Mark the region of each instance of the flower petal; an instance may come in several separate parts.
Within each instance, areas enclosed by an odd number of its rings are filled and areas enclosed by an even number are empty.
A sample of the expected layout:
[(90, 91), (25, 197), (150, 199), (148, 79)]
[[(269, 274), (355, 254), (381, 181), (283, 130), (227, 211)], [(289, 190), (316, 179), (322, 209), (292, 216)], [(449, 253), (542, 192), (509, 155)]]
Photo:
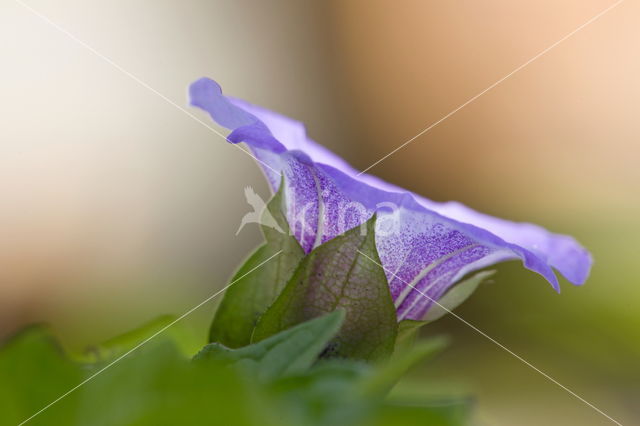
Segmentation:
[(377, 210), (376, 246), (390, 285), (399, 319), (420, 319), (434, 302), (467, 273), (501, 261), (520, 258), (525, 267), (542, 275), (559, 291), (559, 285), (552, 266), (573, 284), (581, 284), (587, 279), (592, 261), (590, 254), (571, 237), (551, 233), (537, 225), (511, 222), (482, 214), (455, 202), (437, 203), (404, 190), (370, 175), (361, 175), (341, 158), (308, 138), (301, 123), (243, 101), (222, 95), (220, 85), (204, 77), (190, 86), (191, 104), (208, 112), (215, 121), (231, 130), (228, 140), (233, 143), (245, 142), (260, 162), (273, 190), (277, 190), (282, 172), (285, 176), (285, 193), (290, 227), (306, 252), (353, 227), (363, 223)]

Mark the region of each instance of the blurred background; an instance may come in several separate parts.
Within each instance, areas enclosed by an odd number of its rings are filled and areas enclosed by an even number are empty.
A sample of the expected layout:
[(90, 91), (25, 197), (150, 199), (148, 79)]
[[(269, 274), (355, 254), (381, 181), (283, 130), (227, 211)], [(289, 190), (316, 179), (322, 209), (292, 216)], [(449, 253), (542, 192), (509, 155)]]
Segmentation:
[[(226, 92), (306, 122), (308, 134), (362, 170), (613, 4), (613, 0), (511, 1), (213, 1), (27, 1), (28, 5), (74, 37), (60, 31), (17, 2), (7, 1), (0, 6), (0, 122), (0, 336), (6, 336), (28, 323), (49, 322), (69, 347), (80, 347), (103, 340), (164, 313), (181, 314), (223, 286), (236, 267), (261, 238), (256, 227), (235, 234), (246, 205), (242, 189), (249, 184), (265, 197), (269, 192), (254, 161), (161, 97), (186, 107), (186, 86), (205, 74), (219, 81)], [(627, 0), (378, 165), (369, 172), (435, 200), (457, 199), (476, 209), (513, 220), (535, 222), (557, 232), (572, 234), (594, 253), (595, 263), (590, 281), (580, 289), (564, 282), (561, 296), (542, 279), (511, 262), (498, 267), (498, 274), (458, 311), (461, 316), (623, 424), (640, 423), (640, 274), (637, 270), (640, 239), (640, 121), (636, 116), (640, 98), (639, 3)], [(423, 365), (396, 389), (395, 394), (474, 395), (478, 425), (607, 425), (609, 420), (454, 318), (445, 318), (424, 331), (452, 336), (452, 346), (435, 361)], [(203, 339), (216, 304), (211, 302), (185, 320)], [(131, 74), (153, 88), (157, 94), (132, 79)], [(81, 43), (110, 59), (111, 65)]]

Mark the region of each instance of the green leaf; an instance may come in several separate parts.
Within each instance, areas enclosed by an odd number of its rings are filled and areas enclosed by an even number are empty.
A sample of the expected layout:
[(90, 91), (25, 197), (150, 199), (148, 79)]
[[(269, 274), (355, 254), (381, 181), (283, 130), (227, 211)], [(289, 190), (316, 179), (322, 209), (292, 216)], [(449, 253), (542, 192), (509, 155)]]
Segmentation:
[(303, 323), (274, 335), (257, 343), (237, 349), (230, 349), (218, 343), (213, 343), (206, 346), (193, 358), (197, 361), (211, 359), (229, 362), (237, 362), (241, 367), (249, 369), (257, 378), (264, 381), (285, 375), (299, 373), (306, 370), (313, 364), (329, 342), (336, 334), (344, 321), (344, 310), (337, 310), (326, 315)]
[(397, 332), (396, 313), (384, 271), (379, 266), (380, 260), (376, 251), (374, 234), (375, 216), (366, 223), (366, 234), (362, 235), (360, 227), (356, 227), (318, 247), (302, 260), (288, 284), (273, 304), (260, 319), (254, 331), (252, 341), (257, 342), (295, 325), (340, 308), (346, 309), (345, 324), (330, 345), (326, 355), (366, 360), (370, 361), (387, 358), (392, 354)]
[(410, 368), (427, 358), (433, 356), (445, 348), (449, 341), (443, 337), (435, 337), (430, 339), (419, 342), (408, 350), (394, 357), (387, 363), (379, 367), (372, 376), (361, 384), (360, 390), (366, 395), (383, 395), (389, 392), (391, 389)]
[(494, 269), (489, 271), (481, 271), (454, 286), (435, 304), (429, 309), (424, 319), (427, 322), (432, 322), (440, 318), (456, 308), (461, 304), (474, 292), (481, 282), (495, 273)]
[(405, 319), (398, 323), (398, 331), (394, 351), (394, 356), (403, 353), (413, 345), (417, 337), (419, 329), (424, 325), (428, 323), (427, 321), (421, 321)]
[[(209, 341), (218, 342), (230, 348), (237, 348), (249, 344), (252, 332), (258, 319), (273, 302), (284, 287), (302, 258), (304, 257), (304, 252), (294, 236), (290, 235), (289, 228), (283, 211), (284, 201), (283, 189), (285, 185), (281, 182), (280, 189), (270, 201), (262, 215), (262, 229), (266, 242), (253, 253), (234, 275), (231, 282), (235, 282), (227, 291), (215, 314), (210, 330)], [(265, 261), (268, 261), (255, 271), (251, 271)]]

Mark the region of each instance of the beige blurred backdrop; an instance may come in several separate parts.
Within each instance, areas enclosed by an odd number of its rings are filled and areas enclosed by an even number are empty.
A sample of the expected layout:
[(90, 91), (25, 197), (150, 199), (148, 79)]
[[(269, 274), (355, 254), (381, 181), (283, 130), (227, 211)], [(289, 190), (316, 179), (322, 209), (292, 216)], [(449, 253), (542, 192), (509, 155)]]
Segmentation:
[[(181, 2), (133, 1), (101, 2), (35, 0), (26, 3), (78, 39), (74, 40), (14, 1), (2, 3), (0, 17), (2, 76), (0, 179), (1, 200), (0, 217), (0, 300), (3, 330), (25, 321), (53, 320), (62, 327), (76, 327), (78, 316), (91, 323), (93, 317), (115, 316), (114, 330), (131, 321), (142, 321), (162, 311), (180, 312), (223, 284), (235, 266), (260, 239), (257, 229), (246, 229), (236, 237), (239, 220), (247, 209), (242, 188), (250, 184), (267, 198), (267, 188), (252, 159), (179, 109), (183, 108), (209, 122), (204, 115), (187, 106), (187, 84), (204, 75), (217, 79), (227, 92), (306, 120), (317, 139), (332, 140), (332, 135), (342, 134), (340, 104), (337, 99), (326, 37), (327, 7), (309, 2)], [(108, 63), (80, 44), (84, 42), (117, 65)], [(159, 93), (144, 87), (125, 73), (130, 73)]]
[[(306, 122), (310, 135), (363, 170), (608, 7), (614, 1), (293, 1), (31, 1), (25, 2), (79, 40), (73, 40), (18, 3), (7, 0), (0, 7), (0, 121), (0, 335), (31, 321), (47, 321), (71, 345), (98, 341), (163, 313), (182, 313), (223, 286), (237, 264), (260, 239), (257, 229), (245, 229), (236, 237), (239, 219), (247, 210), (242, 189), (249, 184), (265, 197), (268, 190), (251, 159), (166, 100), (186, 108), (186, 86), (203, 74), (220, 81), (225, 91)], [(596, 261), (591, 280), (581, 289), (564, 282), (562, 295), (556, 295), (544, 281), (513, 264), (501, 266), (494, 282), (477, 292), (459, 314), (625, 425), (639, 420), (640, 380), (640, 283), (637, 264), (640, 224), (639, 120), (635, 117), (640, 96), (640, 4), (627, 0), (370, 170), (374, 174), (436, 200), (455, 199), (494, 215), (539, 223), (561, 233), (572, 233), (593, 252)], [(605, 425), (610, 421), (465, 326), (448, 317), (427, 332), (453, 335), (452, 347), (434, 364), (427, 365), (397, 390), (477, 395), (479, 424)], [(194, 328), (207, 326), (214, 303), (193, 314)], [(84, 42), (118, 66), (109, 63), (80, 44)], [(155, 90), (157, 94), (132, 79), (131, 74)]]

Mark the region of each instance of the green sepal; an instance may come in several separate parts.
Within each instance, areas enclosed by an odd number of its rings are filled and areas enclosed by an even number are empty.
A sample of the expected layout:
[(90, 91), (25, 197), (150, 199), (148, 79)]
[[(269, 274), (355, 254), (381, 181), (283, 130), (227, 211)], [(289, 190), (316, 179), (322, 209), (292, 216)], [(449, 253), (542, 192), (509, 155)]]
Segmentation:
[(410, 349), (416, 340), (421, 327), (438, 319), (452, 311), (465, 301), (476, 289), (484, 280), (493, 275), (496, 271), (481, 271), (457, 284), (448, 291), (438, 302), (433, 304), (428, 311), (423, 320), (412, 320), (406, 319), (399, 322), (398, 327), (398, 333), (395, 346), (394, 354), (400, 354)]
[(435, 303), (429, 308), (424, 318), (424, 322), (432, 322), (451, 312), (465, 301), (476, 289), (483, 281), (494, 274), (496, 270), (491, 270), (487, 271), (482, 271), (475, 274), (465, 280), (460, 282), (454, 286), (448, 291)]
[(230, 348), (236, 348), (248, 345), (257, 320), (273, 302), (284, 287), (304, 255), (304, 251), (290, 232), (284, 212), (284, 176), (278, 192), (271, 199), (262, 215), (262, 231), (266, 241), (248, 258), (231, 279), (231, 285), (217, 309), (209, 333), (209, 341), (220, 343)]
[(393, 351), (397, 330), (396, 312), (385, 275), (375, 245), (375, 214), (362, 228), (358, 226), (316, 248), (302, 260), (291, 279), (278, 298), (259, 320), (252, 337), (252, 342), (257, 342), (295, 325), (340, 308), (346, 311), (345, 325), (331, 343), (325, 355), (372, 361), (388, 358)]

